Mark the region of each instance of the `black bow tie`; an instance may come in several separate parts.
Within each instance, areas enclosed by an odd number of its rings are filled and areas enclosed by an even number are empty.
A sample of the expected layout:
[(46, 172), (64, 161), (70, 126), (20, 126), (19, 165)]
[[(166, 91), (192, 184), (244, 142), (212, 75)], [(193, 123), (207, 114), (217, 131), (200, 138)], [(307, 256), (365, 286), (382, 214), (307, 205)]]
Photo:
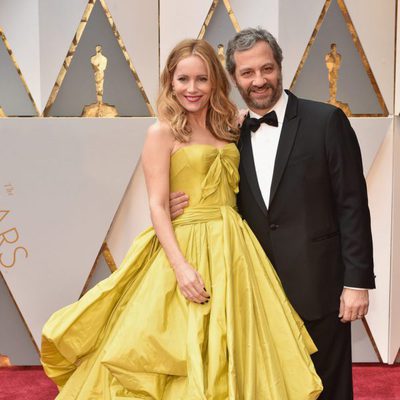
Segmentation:
[(277, 116), (275, 111), (271, 111), (260, 118), (259, 119), (255, 118), (248, 118), (247, 123), (247, 125), (252, 132), (256, 132), (262, 123), (265, 123), (269, 125), (277, 127), (278, 125), (278, 121)]

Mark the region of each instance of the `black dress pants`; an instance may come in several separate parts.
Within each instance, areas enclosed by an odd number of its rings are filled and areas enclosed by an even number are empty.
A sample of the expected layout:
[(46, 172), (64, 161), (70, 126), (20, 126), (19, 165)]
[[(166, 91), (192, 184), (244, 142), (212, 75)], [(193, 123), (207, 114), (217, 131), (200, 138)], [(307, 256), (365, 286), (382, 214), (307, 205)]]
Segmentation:
[(353, 400), (352, 370), (351, 347), (351, 323), (341, 323), (338, 317), (338, 311), (321, 319), (313, 321), (305, 321), (305, 324), (319, 351), (312, 356), (316, 370), (322, 380), (324, 389), (318, 399), (321, 400)]

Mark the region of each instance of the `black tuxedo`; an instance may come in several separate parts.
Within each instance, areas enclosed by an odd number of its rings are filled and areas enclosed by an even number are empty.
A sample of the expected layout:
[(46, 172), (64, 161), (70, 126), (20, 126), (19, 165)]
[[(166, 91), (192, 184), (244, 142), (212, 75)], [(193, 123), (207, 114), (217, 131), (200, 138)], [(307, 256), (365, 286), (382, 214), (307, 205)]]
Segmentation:
[(318, 319), (338, 309), (340, 294), (344, 286), (367, 288), (374, 288), (371, 230), (366, 188), (358, 143), (354, 132), (342, 111), (327, 104), (299, 99), (288, 91), (289, 97), (276, 157), (268, 209), (265, 205), (259, 188), (253, 159), (250, 133), (246, 128), (246, 121), (243, 125), (239, 147), (241, 155), (240, 170), (240, 186), (238, 198), (239, 211), (250, 226), (276, 269), (288, 296), (297, 311), (306, 320)]
[[(301, 99), (288, 92), (289, 97), (277, 151), (270, 194), (270, 203), (267, 208), (261, 195), (254, 164), (250, 133), (245, 119), (238, 146), (241, 154), (240, 168), (240, 185), (238, 197), (239, 211), (253, 231), (276, 269), (289, 299), (302, 318), (307, 321), (316, 321), (333, 314), (336, 322), (340, 295), (344, 286), (366, 288), (374, 288), (372, 244), (367, 194), (359, 146), (354, 132), (347, 118), (341, 110), (327, 104)], [(323, 354), (323, 345), (310, 328), (310, 332)], [(330, 395), (329, 400), (340, 396)], [(340, 400), (351, 398), (343, 396)], [(346, 341), (350, 340), (348, 332)]]

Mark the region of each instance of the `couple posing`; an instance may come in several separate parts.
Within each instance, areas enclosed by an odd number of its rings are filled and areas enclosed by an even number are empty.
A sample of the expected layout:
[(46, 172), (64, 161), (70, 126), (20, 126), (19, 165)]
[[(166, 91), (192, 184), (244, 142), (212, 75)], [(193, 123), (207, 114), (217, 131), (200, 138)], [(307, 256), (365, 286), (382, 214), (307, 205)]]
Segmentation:
[(268, 400), (351, 400), (352, 396), (350, 322), (365, 315), (368, 310), (368, 289), (374, 287), (370, 220), (360, 152), (355, 134), (342, 111), (329, 105), (300, 99), (282, 88), (282, 51), (272, 35), (261, 29), (246, 29), (237, 34), (228, 44), (226, 58), (228, 72), (249, 107), (249, 112), (238, 131), (236, 107), (229, 100), (229, 82), (215, 52), (206, 41), (189, 39), (178, 44), (170, 54), (162, 75), (158, 105), (159, 121), (149, 129), (142, 156), (153, 225), (135, 240), (118, 270), (91, 290), (77, 302), (54, 313), (43, 329), (42, 360), (46, 372), (60, 388), (59, 399)]

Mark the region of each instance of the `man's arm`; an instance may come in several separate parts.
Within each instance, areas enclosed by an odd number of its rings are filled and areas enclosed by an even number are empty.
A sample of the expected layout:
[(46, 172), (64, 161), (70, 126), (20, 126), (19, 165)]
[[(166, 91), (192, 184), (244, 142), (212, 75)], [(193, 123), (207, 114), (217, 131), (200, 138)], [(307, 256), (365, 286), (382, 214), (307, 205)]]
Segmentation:
[(354, 290), (358, 288), (369, 289), (375, 287), (373, 269), (372, 239), (366, 185), (363, 173), (361, 154), (356, 136), (347, 118), (341, 110), (337, 109), (332, 114), (327, 127), (325, 142), (333, 197), (335, 202), (340, 231), (342, 259), (345, 267), (344, 278), (344, 288), (340, 301), (340, 316), (343, 322), (354, 320), (366, 314), (368, 310), (368, 290)]

